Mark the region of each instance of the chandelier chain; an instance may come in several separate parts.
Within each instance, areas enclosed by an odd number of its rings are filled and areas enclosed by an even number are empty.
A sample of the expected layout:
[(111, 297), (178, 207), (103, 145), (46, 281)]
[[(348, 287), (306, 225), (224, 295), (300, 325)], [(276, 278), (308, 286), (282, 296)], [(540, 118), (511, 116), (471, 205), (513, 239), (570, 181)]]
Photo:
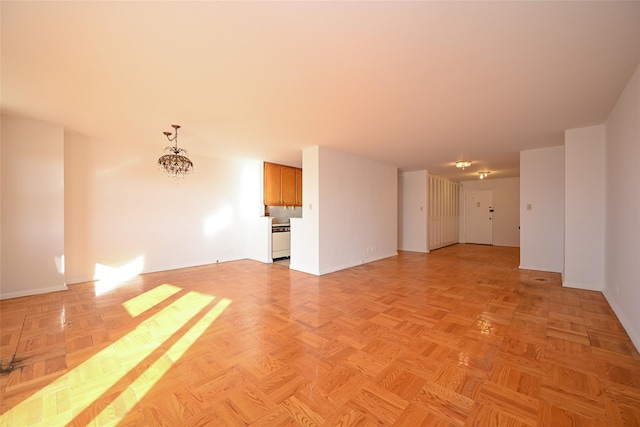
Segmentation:
[(174, 137), (170, 137), (171, 133), (165, 133), (165, 134), (167, 138), (170, 142), (174, 142), (175, 140), (175, 146), (177, 147), (178, 132), (179, 126), (175, 125), (173, 125), (175, 132), (173, 136)]

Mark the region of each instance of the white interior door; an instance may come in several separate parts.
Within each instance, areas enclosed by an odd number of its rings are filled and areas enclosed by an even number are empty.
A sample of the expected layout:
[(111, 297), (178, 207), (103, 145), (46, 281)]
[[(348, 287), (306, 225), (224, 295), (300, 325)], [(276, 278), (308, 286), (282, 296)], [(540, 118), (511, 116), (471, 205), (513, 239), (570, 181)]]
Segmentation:
[(493, 196), (493, 190), (480, 190), (476, 191), (465, 191), (465, 242), (469, 243), (493, 245), (492, 232)]

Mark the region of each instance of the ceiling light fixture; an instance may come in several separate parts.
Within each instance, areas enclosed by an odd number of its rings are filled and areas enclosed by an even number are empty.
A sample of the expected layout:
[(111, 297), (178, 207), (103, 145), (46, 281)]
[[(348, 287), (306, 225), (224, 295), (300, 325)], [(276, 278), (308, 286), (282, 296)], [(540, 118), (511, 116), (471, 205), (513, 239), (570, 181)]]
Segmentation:
[(158, 169), (166, 172), (171, 177), (175, 179), (183, 178), (193, 171), (193, 163), (187, 156), (187, 150), (178, 147), (178, 130), (180, 126), (175, 124), (171, 126), (175, 129), (175, 135), (171, 137), (172, 133), (165, 131), (164, 134), (170, 142), (175, 142), (175, 146), (166, 146), (165, 151), (170, 151), (170, 154), (165, 154), (158, 159)]
[(479, 178), (481, 179), (485, 179), (490, 173), (489, 171), (485, 171), (483, 172), (479, 172)]
[(455, 164), (457, 168), (461, 168), (463, 171), (466, 167), (470, 167), (472, 163), (469, 161), (459, 161)]

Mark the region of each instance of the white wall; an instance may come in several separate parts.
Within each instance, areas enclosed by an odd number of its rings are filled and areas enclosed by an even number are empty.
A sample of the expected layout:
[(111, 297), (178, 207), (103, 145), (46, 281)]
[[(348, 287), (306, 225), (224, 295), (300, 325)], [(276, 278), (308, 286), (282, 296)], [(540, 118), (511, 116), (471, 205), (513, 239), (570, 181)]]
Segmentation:
[(398, 250), (428, 253), (427, 218), (428, 211), (427, 200), (427, 188), (428, 172), (425, 170), (419, 171), (403, 172), (398, 175)]
[[(564, 250), (564, 146), (522, 151), (520, 155), (520, 268), (556, 272), (563, 272)], [(531, 209), (526, 209), (529, 204)]]
[(640, 159), (640, 65), (636, 70), (616, 104), (606, 123), (606, 216), (605, 237), (606, 245), (604, 294), (632, 339), (636, 347), (640, 349), (640, 311), (638, 307), (640, 300), (640, 191), (638, 173), (638, 166)]
[(491, 178), (482, 180), (468, 181), (461, 182), (463, 190), (460, 195), (460, 204), (463, 208), (461, 213), (460, 228), (463, 232), (460, 233), (460, 242), (464, 243), (464, 226), (465, 222), (464, 209), (465, 191), (493, 190), (494, 201), (493, 226), (493, 244), (497, 246), (509, 246), (516, 247), (520, 246), (520, 178), (501, 178), (495, 179)]
[(3, 206), (2, 199), (1, 194), (2, 196), (2, 157), (2, 127), (3, 117), (0, 113), (0, 299), (2, 299), (2, 273), (1, 275), (2, 269), (2, 214)]
[(319, 153), (319, 166), (320, 244), (320, 273), (324, 274), (375, 260), (397, 255), (397, 168), (341, 152), (320, 147)]
[(247, 231), (248, 235), (248, 249), (247, 258), (264, 263), (272, 263), (272, 222), (273, 218), (267, 217), (258, 217), (249, 221), (249, 227)]
[[(189, 152), (195, 166), (195, 172), (182, 181), (175, 182), (157, 170), (156, 161), (163, 152), (164, 144), (150, 147), (126, 141), (97, 141), (72, 132), (65, 132), (62, 127), (26, 118), (2, 115), (1, 222), (1, 250), (0, 299), (65, 289), (65, 285), (98, 279), (127, 280), (136, 274), (246, 258), (270, 262), (270, 219), (262, 217), (262, 162), (257, 160), (211, 159)], [(64, 254), (65, 273), (59, 271)]]
[(292, 234), (292, 251), (290, 268), (313, 274), (320, 275), (383, 258), (397, 255), (397, 168), (341, 152), (321, 147), (314, 147), (303, 151), (303, 185), (304, 203), (302, 219), (291, 218)]
[(303, 148), (303, 160), (302, 164), (303, 174), (303, 197), (302, 218), (290, 218), (291, 241), (290, 269), (301, 271), (320, 276), (320, 267), (319, 244), (320, 239), (319, 226), (320, 205), (319, 200), (319, 146)]
[(581, 129), (567, 130), (565, 136), (565, 240), (563, 286), (602, 291), (604, 284), (605, 188), (605, 125), (600, 125)]
[(246, 258), (255, 251), (249, 251), (249, 234), (261, 213), (261, 162), (225, 160), (202, 157), (190, 151), (190, 157), (194, 163), (194, 172), (182, 181), (175, 181), (156, 169), (156, 162), (164, 147), (146, 147), (130, 143), (128, 150), (115, 149), (106, 141), (89, 140), (81, 136), (68, 134), (65, 143), (65, 185), (67, 189), (65, 223), (67, 228), (65, 250), (69, 265), (66, 275), (67, 283), (75, 283), (127, 272), (138, 273), (164, 270)]
[(2, 124), (0, 149), (2, 153), (1, 180), (2, 211), (0, 224), (2, 267), (0, 274), (0, 299), (17, 297), (66, 289), (63, 273), (64, 233), (64, 208), (63, 131), (62, 127), (26, 118), (3, 114), (1, 120)]
[(93, 145), (90, 140), (80, 135), (70, 132), (64, 132), (64, 165), (66, 169), (64, 183), (65, 187), (64, 210), (65, 232), (64, 237), (66, 258), (65, 281), (70, 284), (93, 280), (95, 273), (96, 256), (95, 249), (96, 245), (92, 243), (95, 236), (94, 230), (100, 225), (94, 223), (96, 219), (92, 200), (96, 197), (93, 193), (95, 176), (96, 175), (94, 162)]

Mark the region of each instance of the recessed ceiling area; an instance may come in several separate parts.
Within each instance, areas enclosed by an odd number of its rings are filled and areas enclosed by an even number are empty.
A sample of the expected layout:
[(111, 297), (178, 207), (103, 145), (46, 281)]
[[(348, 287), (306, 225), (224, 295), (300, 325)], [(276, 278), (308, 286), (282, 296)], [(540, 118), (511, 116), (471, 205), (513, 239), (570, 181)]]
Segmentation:
[[(564, 2), (18, 2), (1, 2), (1, 106), (4, 111), (59, 124), (68, 130), (128, 148), (163, 145), (162, 133), (170, 123), (181, 123), (181, 137), (195, 163), (198, 157), (248, 157), (301, 167), (303, 147), (320, 145), (397, 166), (402, 171), (424, 170), (456, 180), (477, 179), (479, 171), (491, 171), (487, 179), (519, 176), (519, 151), (564, 144), (564, 130), (603, 123), (640, 60), (640, 1)], [(472, 160), (473, 166), (462, 170), (454, 167), (457, 160)]]

